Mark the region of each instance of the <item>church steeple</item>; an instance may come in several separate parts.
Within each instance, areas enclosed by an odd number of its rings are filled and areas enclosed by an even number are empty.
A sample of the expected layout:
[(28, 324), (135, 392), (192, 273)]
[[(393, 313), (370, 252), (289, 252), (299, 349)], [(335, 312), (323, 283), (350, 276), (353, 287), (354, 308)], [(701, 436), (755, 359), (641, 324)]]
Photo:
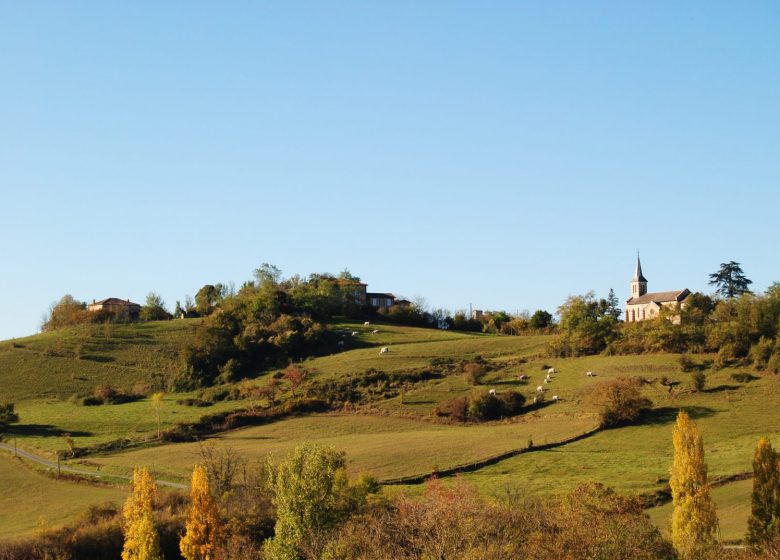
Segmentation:
[(643, 275), (639, 255), (637, 252), (637, 260), (635, 274), (630, 283), (631, 297), (639, 297), (647, 293), (647, 279)]

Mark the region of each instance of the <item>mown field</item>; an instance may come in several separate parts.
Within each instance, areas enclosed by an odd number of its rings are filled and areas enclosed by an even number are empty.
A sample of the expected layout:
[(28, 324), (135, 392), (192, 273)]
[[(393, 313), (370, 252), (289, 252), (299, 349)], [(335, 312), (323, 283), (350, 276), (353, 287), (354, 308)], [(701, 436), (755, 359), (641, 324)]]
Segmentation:
[(91, 505), (111, 501), (121, 504), (127, 496), (127, 489), (123, 487), (100, 486), (56, 480), (27, 466), (4, 451), (0, 451), (0, 478), (2, 489), (0, 493), (0, 539), (10, 539), (23, 537), (46, 525), (53, 527), (70, 521), (82, 513)]
[[(487, 495), (499, 495), (510, 489), (534, 495), (565, 493), (579, 482), (595, 480), (627, 493), (648, 493), (667, 485), (672, 450), (671, 433), (676, 412), (684, 407), (695, 419), (703, 435), (710, 475), (719, 476), (749, 471), (755, 441), (764, 434), (780, 444), (776, 415), (780, 400), (780, 385), (775, 377), (755, 374), (750, 380), (736, 381), (732, 375), (749, 371), (732, 368), (716, 371), (707, 368), (708, 355), (693, 358), (707, 370), (707, 390), (697, 393), (690, 390), (690, 374), (681, 371), (677, 355), (603, 356), (561, 360), (544, 356), (548, 336), (517, 337), (485, 335), (349, 322), (331, 325), (343, 334), (344, 350), (304, 361), (311, 383), (351, 380), (357, 384), (368, 372), (394, 374), (435, 370), (435, 378), (408, 384), (403, 390), (366, 392), (364, 402), (348, 411), (287, 418), (270, 424), (239, 429), (209, 438), (210, 446), (229, 448), (252, 464), (281, 455), (302, 440), (330, 445), (346, 452), (350, 473), (368, 472), (381, 479), (443, 469), (527, 445), (529, 438), (538, 444), (569, 438), (593, 427), (596, 417), (587, 397), (597, 383), (620, 376), (643, 378), (643, 393), (653, 401), (655, 408), (635, 425), (600, 432), (585, 439), (553, 449), (519, 455), (464, 475)], [(191, 336), (197, 320), (112, 327), (107, 333), (94, 326), (87, 332), (76, 329), (0, 343), (0, 385), (4, 397), (15, 401), (22, 420), (10, 430), (20, 446), (49, 453), (66, 449), (66, 433), (81, 447), (122, 437), (150, 438), (158, 427), (149, 399), (124, 404), (87, 407), (75, 404), (72, 395), (90, 395), (97, 384), (106, 383), (122, 387), (155, 383), (181, 368), (178, 349)], [(435, 408), (455, 398), (516, 389), (530, 400), (543, 385), (547, 399), (556, 394), (560, 401), (512, 419), (476, 425), (451, 424), (433, 417)], [(199, 443), (159, 445), (86, 458), (86, 464), (101, 465), (105, 472), (127, 473), (135, 465), (146, 464), (162, 477), (182, 481), (201, 454)], [(742, 482), (716, 489), (724, 535), (733, 540), (741, 536), (750, 501)], [(184, 407), (175, 401), (194, 394), (166, 394), (160, 414), (161, 428), (196, 420), (203, 414), (248, 406), (245, 400), (223, 401), (206, 408)], [(482, 356), (490, 369), (481, 385), (467, 385), (459, 364)], [(32, 513), (19, 513), (15, 526), (33, 528), (36, 521)], [(663, 506), (650, 512), (661, 527), (668, 515)], [(264, 384), (273, 371), (265, 371), (246, 384)], [(542, 383), (548, 367), (557, 369), (551, 383)], [(418, 492), (418, 486), (405, 486), (399, 491)], [(281, 399), (291, 397), (284, 382)]]

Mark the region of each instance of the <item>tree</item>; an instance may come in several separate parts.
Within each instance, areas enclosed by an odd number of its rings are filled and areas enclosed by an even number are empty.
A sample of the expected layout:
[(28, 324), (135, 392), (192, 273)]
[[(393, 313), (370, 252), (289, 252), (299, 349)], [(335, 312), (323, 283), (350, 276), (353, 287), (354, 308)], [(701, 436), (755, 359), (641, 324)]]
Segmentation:
[(719, 271), (709, 275), (710, 279), (709, 284), (717, 286), (716, 292), (730, 300), (747, 293), (752, 293), (749, 289), (749, 285), (753, 283), (744, 274), (739, 263), (732, 261), (726, 263), (721, 263)]
[(6, 428), (8, 424), (15, 423), (19, 421), (19, 415), (14, 411), (15, 404), (8, 402), (0, 404), (0, 429)]
[(606, 300), (606, 315), (612, 316), (615, 320), (619, 319), (622, 312), (620, 308), (620, 304), (618, 299), (613, 289), (610, 288), (608, 296)]
[(637, 419), (641, 413), (652, 406), (652, 402), (641, 395), (639, 384), (637, 379), (616, 378), (616, 379), (602, 382), (597, 385), (589, 396), (589, 402), (599, 409), (602, 427), (610, 427), (631, 422)]
[(279, 464), (267, 463), (268, 484), (273, 493), (272, 502), (276, 508), (277, 514), (274, 535), (265, 545), (266, 557), (272, 560), (297, 560), (302, 558), (304, 547), (321, 550), (325, 543), (328, 532), (347, 516), (356, 505), (349, 500), (344, 454), (330, 447), (303, 444), (296, 447), (286, 460)]
[(151, 400), (152, 405), (154, 409), (157, 423), (157, 436), (159, 440), (161, 437), (161, 411), (163, 402), (164, 392), (157, 392), (152, 395)]
[(672, 542), (680, 557), (684, 560), (701, 558), (714, 545), (718, 524), (715, 505), (711, 498), (704, 453), (702, 437), (687, 413), (681, 411), (678, 415), (673, 433), (674, 454), (670, 482), (674, 507), (672, 518)]
[(558, 308), (557, 313), (559, 317), (559, 335), (551, 345), (551, 350), (554, 354), (562, 356), (576, 356), (594, 354), (603, 351), (611, 341), (617, 337), (617, 320), (607, 313), (606, 300), (596, 301), (593, 291), (584, 295), (571, 296)]
[(193, 470), (191, 488), (191, 504), (185, 527), (185, 533), (180, 542), (180, 550), (185, 560), (211, 560), (214, 556), (214, 552), (222, 535), (222, 526), (219, 517), (216, 503), (210, 492), (208, 476), (205, 467), (197, 464)]
[(289, 382), (292, 395), (295, 398), (295, 390), (304, 382), (306, 375), (306, 371), (302, 368), (294, 364), (289, 364), (283, 372), (283, 377)]
[(141, 307), (140, 316), (141, 320), (146, 321), (167, 320), (172, 318), (172, 316), (165, 307), (165, 304), (162, 298), (154, 292), (150, 292), (147, 296), (145, 305)]
[(768, 438), (762, 436), (757, 445), (753, 460), (753, 487), (751, 501), (751, 516), (748, 522), (748, 541), (758, 548), (780, 535), (780, 477), (778, 461), (778, 454), (773, 448)]
[(89, 313), (86, 309), (86, 303), (78, 301), (70, 295), (66, 294), (56, 303), (51, 305), (49, 312), (42, 326), (42, 331), (51, 331), (63, 327), (88, 322)]
[(551, 326), (553, 322), (553, 317), (550, 313), (545, 310), (537, 310), (530, 318), (528, 324), (530, 328), (537, 329), (543, 329), (547, 328)]
[(121, 556), (122, 560), (162, 560), (158, 533), (154, 523), (153, 510), (157, 495), (155, 481), (145, 467), (134, 469), (131, 485), (131, 492), (123, 508), (124, 524), (123, 522), (124, 544)]
[(214, 285), (206, 284), (197, 293), (195, 297), (195, 309), (199, 315), (204, 316), (211, 314), (215, 308), (222, 301), (224, 294), (224, 287), (220, 284)]
[(274, 265), (267, 263), (262, 263), (260, 267), (254, 271), (254, 275), (258, 283), (258, 287), (262, 288), (265, 285), (269, 285), (276, 288), (281, 279), (282, 271)]

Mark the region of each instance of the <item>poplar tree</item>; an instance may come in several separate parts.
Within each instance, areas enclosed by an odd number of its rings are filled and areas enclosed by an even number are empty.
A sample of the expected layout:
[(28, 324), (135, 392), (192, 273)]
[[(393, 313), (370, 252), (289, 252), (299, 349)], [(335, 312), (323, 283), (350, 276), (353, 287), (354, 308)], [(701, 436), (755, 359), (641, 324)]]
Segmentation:
[(154, 479), (145, 467), (134, 469), (131, 487), (131, 492), (123, 508), (124, 523), (123, 527), (124, 537), (124, 545), (121, 556), (122, 560), (162, 560), (158, 533), (154, 523), (153, 512), (153, 507), (157, 497), (157, 491)]
[(778, 454), (773, 448), (768, 438), (762, 436), (757, 445), (753, 460), (753, 487), (751, 501), (751, 516), (748, 522), (748, 541), (753, 545), (759, 547), (780, 534), (780, 473), (778, 473)]
[(191, 504), (185, 527), (185, 533), (180, 542), (180, 550), (185, 560), (213, 560), (214, 552), (222, 532), (222, 528), (215, 500), (211, 495), (207, 471), (202, 465), (197, 465), (193, 471), (191, 487)]
[(715, 543), (718, 524), (715, 505), (710, 496), (710, 489), (707, 479), (707, 469), (704, 459), (703, 440), (698, 430), (685, 411), (681, 411), (678, 415), (673, 433), (674, 455), (670, 482), (674, 507), (672, 518), (672, 543), (682, 559), (689, 560), (701, 558)]

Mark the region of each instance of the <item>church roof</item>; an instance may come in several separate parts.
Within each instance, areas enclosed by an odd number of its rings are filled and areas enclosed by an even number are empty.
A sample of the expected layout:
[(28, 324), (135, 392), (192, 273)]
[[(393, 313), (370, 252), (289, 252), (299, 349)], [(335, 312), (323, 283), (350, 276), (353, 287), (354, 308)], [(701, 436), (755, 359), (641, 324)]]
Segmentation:
[(647, 282), (647, 279), (643, 276), (642, 272), (641, 263), (638, 254), (637, 256), (637, 261), (635, 273), (634, 277), (632, 278), (632, 282)]
[(628, 305), (646, 304), (652, 302), (660, 303), (669, 302), (682, 302), (691, 292), (687, 289), (682, 290), (678, 290), (662, 292), (647, 293), (639, 297), (632, 297), (627, 302)]

